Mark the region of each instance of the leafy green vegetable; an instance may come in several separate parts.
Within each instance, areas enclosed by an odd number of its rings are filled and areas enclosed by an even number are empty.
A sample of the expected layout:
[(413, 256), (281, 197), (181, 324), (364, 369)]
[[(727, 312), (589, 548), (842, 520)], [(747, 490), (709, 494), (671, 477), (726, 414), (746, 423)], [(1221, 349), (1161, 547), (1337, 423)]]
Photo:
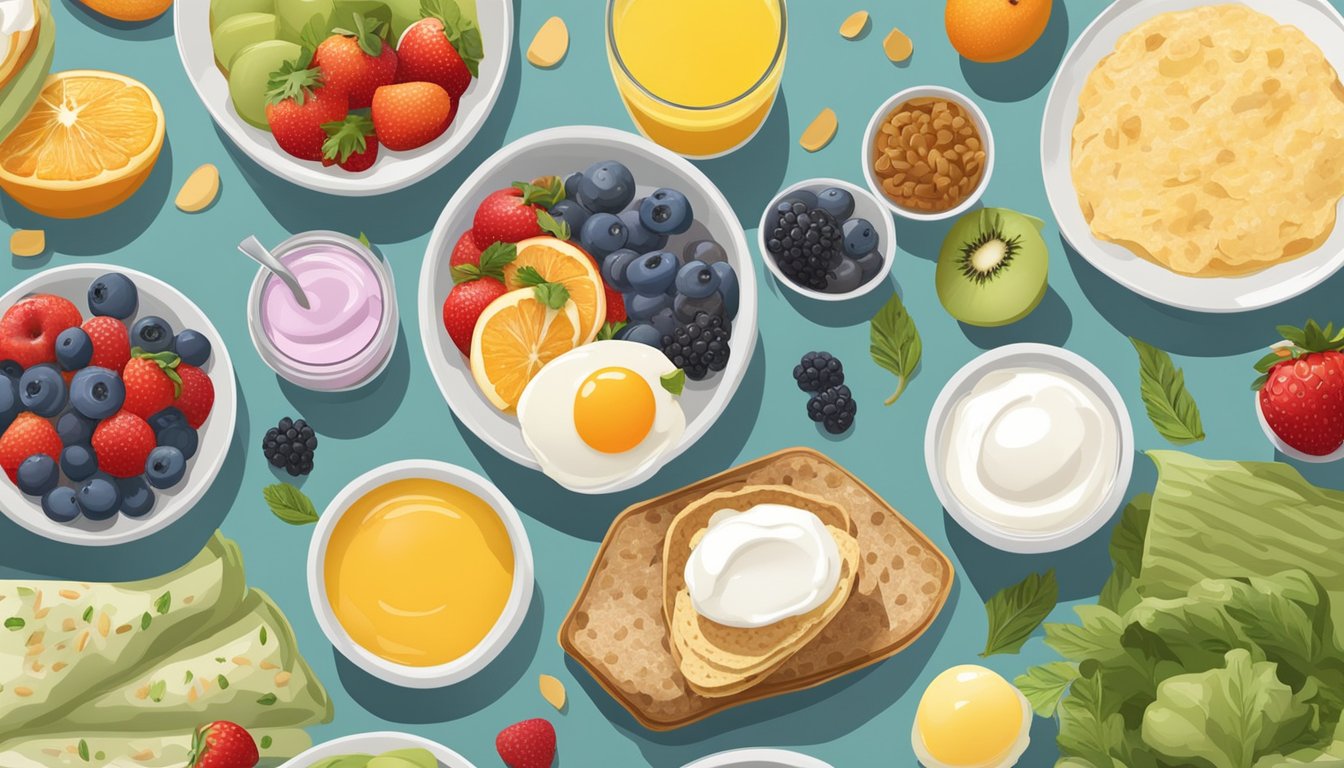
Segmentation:
[(1078, 665), (1066, 662), (1050, 662), (1045, 664), (1032, 667), (1024, 674), (1017, 677), (1013, 682), (1027, 698), (1036, 714), (1042, 717), (1053, 717), (1060, 699), (1064, 696), (1072, 682), (1079, 677)]
[(900, 378), (898, 389), (883, 403), (890, 406), (901, 396), (909, 382), (914, 376), (922, 355), (922, 343), (913, 319), (909, 315), (898, 294), (894, 294), (873, 318), (870, 324), (870, 353), (875, 363)]
[(263, 495), (273, 514), (282, 521), (291, 525), (304, 525), (317, 522), (319, 518), (312, 501), (298, 488), (288, 483), (279, 483), (263, 488)]
[(1176, 367), (1168, 353), (1132, 337), (1131, 342), (1137, 351), (1140, 363), (1141, 395), (1148, 417), (1156, 429), (1165, 439), (1174, 444), (1183, 445), (1203, 440), (1205, 435), (1198, 407), (1193, 397), (1186, 388), (1182, 370)]
[(681, 395), (684, 389), (686, 381), (686, 375), (684, 369), (677, 369), (660, 377), (660, 383), (663, 388), (671, 394), (675, 396)]
[(1031, 574), (1018, 584), (1005, 588), (993, 596), (986, 604), (989, 628), (985, 649), (980, 655), (984, 657), (1001, 653), (1016, 653), (1056, 605), (1059, 594), (1059, 587), (1053, 569), (1043, 574)]
[(627, 325), (627, 321), (617, 321), (613, 322), (607, 322), (600, 328), (597, 336), (597, 340), (609, 340), (615, 338), (616, 333)]

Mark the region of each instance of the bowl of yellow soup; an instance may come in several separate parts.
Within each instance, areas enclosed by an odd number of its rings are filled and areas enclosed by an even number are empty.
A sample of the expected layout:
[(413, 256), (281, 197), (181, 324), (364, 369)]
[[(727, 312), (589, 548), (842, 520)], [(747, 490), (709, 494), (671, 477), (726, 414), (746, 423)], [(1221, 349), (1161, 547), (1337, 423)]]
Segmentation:
[(520, 627), (531, 600), (534, 579), (532, 555), (526, 532), (514, 507), (492, 483), (477, 474), (449, 464), (424, 459), (385, 464), (353, 480), (334, 498), (319, 520), (308, 553), (309, 596), (318, 622), (332, 645), (359, 668), (387, 682), (410, 688), (434, 688), (461, 682), (483, 669), (502, 651)]

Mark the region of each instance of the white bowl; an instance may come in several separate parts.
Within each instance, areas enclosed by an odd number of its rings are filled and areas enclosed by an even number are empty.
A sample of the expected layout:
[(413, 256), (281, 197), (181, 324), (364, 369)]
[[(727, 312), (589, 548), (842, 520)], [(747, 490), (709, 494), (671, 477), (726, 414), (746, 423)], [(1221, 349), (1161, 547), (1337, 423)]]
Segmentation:
[[(977, 204), (989, 185), (996, 160), (996, 154), (993, 134), (988, 120), (976, 102), (957, 91), (945, 87), (928, 85), (908, 88), (897, 93), (882, 104), (871, 117), (864, 135), (861, 151), (861, 160), (866, 181), (871, 191), (891, 212), (908, 219), (927, 222), (945, 220), (961, 215)], [(886, 197), (873, 171), (873, 150), (875, 136), (888, 115), (903, 103), (914, 98), (939, 98), (956, 103), (963, 107), (975, 122), (986, 157), (980, 182), (972, 194), (954, 208), (939, 212), (925, 212), (913, 211), (903, 207)]]
[[(421, 689), (442, 687), (466, 680), (482, 670), (501, 653), (518, 631), (530, 606), (534, 584), (534, 568), (531, 548), (525, 528), (513, 505), (490, 481), (473, 472), (454, 465), (432, 460), (406, 460), (380, 466), (354, 479), (339, 492), (321, 515), (311, 540), (308, 555), (308, 589), (312, 608), (322, 630), (332, 645), (354, 664), (369, 674), (394, 685)], [(431, 479), (454, 485), (473, 494), (488, 504), (500, 518), (509, 535), (514, 557), (514, 579), (508, 599), (496, 623), (477, 646), (459, 658), (441, 665), (418, 667), (395, 663), (376, 655), (354, 641), (340, 624), (328, 600), (324, 575), (326, 552), (335, 525), (353, 503), (370, 491), (387, 483), (404, 479)]]
[(749, 748), (726, 751), (705, 757), (688, 764), (683, 768), (832, 768), (829, 764), (815, 758), (795, 752), (779, 749), (757, 748)]
[[(889, 277), (897, 251), (897, 234), (895, 225), (883, 201), (868, 190), (842, 180), (831, 178), (815, 178), (796, 183), (786, 188), (774, 197), (770, 205), (763, 211), (758, 228), (758, 247), (763, 261), (778, 283), (801, 295), (814, 300), (832, 302), (848, 300), (868, 294)], [(874, 277), (851, 292), (841, 294), (821, 292), (798, 285), (784, 275), (766, 248), (767, 223), (777, 203), (782, 199), (800, 190), (806, 190), (815, 193), (831, 187), (841, 188), (851, 193), (855, 201), (854, 217), (866, 219), (879, 230), (879, 245), (883, 253), (883, 264), (879, 272)]]
[[(1057, 551), (1082, 542), (1104, 526), (1125, 501), (1133, 466), (1134, 442), (1132, 423), (1123, 399), (1113, 383), (1094, 365), (1080, 356), (1063, 348), (1043, 344), (1022, 343), (1008, 345), (983, 353), (953, 375), (935, 401), (926, 427), (924, 449), (926, 469), (936, 494), (945, 509), (961, 527), (986, 544), (1007, 552), (1033, 554)], [(966, 508), (947, 485), (942, 464), (944, 430), (952, 408), (990, 371), (1017, 367), (1027, 367), (1064, 373), (1089, 388), (1107, 405), (1117, 430), (1119, 457), (1111, 487), (1104, 501), (1086, 517), (1067, 528), (1034, 537), (994, 526)]]
[[(1249, 311), (1279, 304), (1320, 285), (1344, 266), (1344, 200), (1340, 204), (1340, 219), (1328, 239), (1315, 251), (1256, 273), (1242, 276), (1201, 278), (1178, 274), (1141, 257), (1122, 246), (1095, 238), (1079, 204), (1071, 173), (1072, 131), (1078, 114), (1079, 96), (1088, 76), (1103, 57), (1109, 55), (1121, 36), (1158, 14), (1211, 4), (1208, 0), (1118, 0), (1103, 11), (1082, 33), (1062, 62), (1047, 101), (1043, 118), (1040, 150), (1046, 194), (1063, 237), (1098, 271), (1131, 291), (1162, 304), (1196, 312), (1224, 313)], [(1299, 29), (1317, 43), (1336, 71), (1344, 72), (1344, 17), (1326, 0), (1239, 0), (1239, 3)]]
[(533, 133), (500, 149), (467, 178), (447, 204), (430, 237), (420, 277), (420, 330), (429, 366), (450, 408), (466, 428), (501, 455), (522, 466), (540, 470), (540, 466), (524, 442), (516, 416), (498, 411), (481, 393), (474, 381), (467, 361), (448, 336), (442, 325), (442, 305), (453, 285), (448, 259), (456, 240), (471, 224), (476, 205), (490, 192), (516, 181), (546, 174), (566, 175), (602, 160), (617, 160), (630, 167), (642, 195), (659, 186), (676, 187), (687, 195), (698, 223), (690, 232), (705, 232), (724, 247), (739, 279), (741, 298), (730, 341), (731, 355), (725, 370), (702, 382), (689, 381), (679, 399), (688, 421), (681, 440), (661, 461), (617, 483), (583, 492), (610, 493), (638, 486), (694, 444), (724, 412), (746, 373), (757, 339), (757, 305), (755, 273), (745, 235), (729, 203), (708, 178), (687, 160), (633, 134), (597, 126), (569, 126)]
[(1336, 462), (1344, 459), (1344, 446), (1327, 455), (1314, 455), (1305, 453), (1287, 444), (1272, 430), (1266, 420), (1261, 406), (1258, 391), (1253, 396), (1255, 410), (1260, 427), (1267, 438), (1277, 451), (1295, 460), (1306, 463), (1323, 464)]
[(394, 732), (372, 732), (341, 737), (313, 747), (282, 764), (281, 768), (309, 768), (324, 759), (352, 754), (365, 754), (376, 755), (388, 751), (413, 748), (426, 749), (437, 758), (440, 768), (476, 768), (473, 764), (456, 752), (430, 740), (410, 734)]
[(512, 5), (508, 0), (476, 0), (485, 53), (479, 73), (463, 96), (453, 124), (438, 139), (414, 150), (396, 153), (381, 147), (375, 164), (367, 172), (349, 173), (336, 166), (325, 167), (317, 162), (298, 159), (281, 150), (270, 133), (250, 125), (237, 114), (229, 94), (227, 79), (215, 64), (209, 20), (209, 1), (191, 0), (174, 4), (174, 26), (178, 52), (190, 82), (218, 126), (246, 155), (269, 172), (299, 186), (334, 195), (363, 197), (388, 193), (416, 183), (444, 167), (470, 143), (485, 122), (501, 92), (511, 53), (514, 23)]
[(135, 518), (119, 514), (106, 521), (92, 521), (81, 516), (69, 524), (56, 523), (42, 512), (39, 500), (24, 496), (7, 478), (0, 479), (0, 511), (22, 527), (52, 541), (87, 546), (110, 546), (138, 540), (170, 526), (193, 508), (217, 477), (230, 448), (236, 420), (236, 390), (231, 360), (223, 339), (203, 311), (173, 287), (155, 277), (126, 267), (94, 263), (80, 263), (48, 269), (23, 281), (0, 297), (0, 313), (26, 295), (38, 293), (54, 294), (71, 300), (88, 320), (87, 293), (90, 282), (104, 274), (116, 271), (129, 277), (137, 286), (140, 303), (134, 318), (158, 314), (177, 331), (189, 328), (199, 331), (210, 341), (212, 353), (203, 369), (212, 379), (215, 395), (212, 411), (200, 430), (198, 452), (188, 461), (185, 479), (172, 489), (155, 490), (156, 500), (153, 510), (145, 517)]

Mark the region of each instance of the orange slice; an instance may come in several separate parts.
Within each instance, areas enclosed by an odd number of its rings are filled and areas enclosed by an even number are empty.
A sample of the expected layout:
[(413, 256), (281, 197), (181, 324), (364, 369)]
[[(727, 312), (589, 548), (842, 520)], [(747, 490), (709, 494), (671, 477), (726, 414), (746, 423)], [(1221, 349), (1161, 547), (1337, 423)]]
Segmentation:
[(101, 213), (126, 200), (149, 177), (164, 141), (164, 113), (155, 95), (139, 81), (114, 73), (90, 70), (73, 70), (50, 74), (29, 114), (0, 145), (0, 186), (21, 204), (37, 213), (60, 218), (78, 218)]
[(531, 266), (547, 281), (561, 284), (566, 288), (579, 313), (580, 344), (594, 341), (606, 317), (606, 296), (602, 280), (593, 259), (580, 248), (566, 241), (543, 235), (516, 243), (517, 256), (504, 270), (504, 284), (511, 288), (523, 287), (517, 276), (520, 269)]
[(539, 299), (533, 287), (510, 291), (491, 302), (478, 318), (473, 333), (470, 361), (472, 375), (484, 395), (500, 410), (509, 411), (514, 409), (528, 383), (546, 363), (581, 344), (579, 308), (575, 301), (566, 301), (560, 309), (551, 309)]
[(163, 13), (172, 6), (172, 0), (81, 0), (85, 5), (100, 14), (119, 21), (138, 22), (155, 18)]

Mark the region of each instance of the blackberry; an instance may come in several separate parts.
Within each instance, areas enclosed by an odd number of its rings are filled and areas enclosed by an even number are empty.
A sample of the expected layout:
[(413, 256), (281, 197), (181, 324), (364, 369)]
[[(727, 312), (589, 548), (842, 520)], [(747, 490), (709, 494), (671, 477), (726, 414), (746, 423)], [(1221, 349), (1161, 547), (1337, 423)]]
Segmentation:
[(268, 430), (264, 437), (262, 445), (264, 456), (273, 467), (284, 470), (291, 476), (307, 475), (313, 470), (315, 450), (318, 444), (318, 439), (314, 431), (304, 419), (293, 420), (286, 417), (281, 419), (277, 426)]
[(661, 350), (672, 363), (685, 372), (687, 378), (698, 381), (707, 378), (711, 372), (718, 372), (725, 368), (729, 358), (730, 350), (728, 342), (731, 335), (731, 325), (720, 315), (701, 311), (696, 313), (692, 321), (684, 323), (679, 322), (670, 333), (663, 336), (661, 342)]
[(816, 290), (824, 290), (828, 283), (827, 273), (843, 255), (843, 232), (841, 226), (831, 214), (819, 208), (809, 209), (802, 201), (786, 200), (778, 203), (768, 223), (766, 247), (785, 276), (795, 284)]
[(807, 405), (808, 415), (815, 422), (820, 422), (828, 433), (837, 435), (846, 432), (853, 424), (857, 410), (857, 406), (848, 387), (843, 385), (828, 388), (813, 395)]
[(817, 351), (806, 353), (792, 371), (798, 387), (804, 392), (815, 393), (845, 383), (842, 362), (827, 352)]

